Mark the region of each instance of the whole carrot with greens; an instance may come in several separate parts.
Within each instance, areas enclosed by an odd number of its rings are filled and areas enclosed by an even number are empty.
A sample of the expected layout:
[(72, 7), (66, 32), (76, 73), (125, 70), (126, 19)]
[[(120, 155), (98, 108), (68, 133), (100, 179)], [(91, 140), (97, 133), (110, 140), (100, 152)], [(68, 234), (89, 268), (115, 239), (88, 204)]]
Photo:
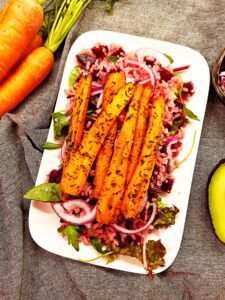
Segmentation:
[[(53, 54), (58, 48), (78, 18), (81, 13), (92, 0), (64, 0), (55, 15), (55, 19), (44, 47), (40, 47), (31, 52), (20, 65), (0, 86), (0, 117), (14, 108), (31, 92), (45, 79), (50, 72), (53, 66), (54, 60)], [(25, 1), (32, 1), (30, 0), (22, 0)], [(0, 49), (0, 57), (1, 55), (1, 48)], [(13, 0), (16, 1), (21, 1), (17, 0)], [(5, 19), (4, 15), (3, 19)], [(1, 47), (1, 41), (0, 46)]]
[(10, 1), (5, 5), (0, 14), (0, 82), (3, 80), (10, 70), (20, 58), (26, 49), (39, 31), (43, 21), (43, 7), (34, 0), (13, 0), (15, 1)]

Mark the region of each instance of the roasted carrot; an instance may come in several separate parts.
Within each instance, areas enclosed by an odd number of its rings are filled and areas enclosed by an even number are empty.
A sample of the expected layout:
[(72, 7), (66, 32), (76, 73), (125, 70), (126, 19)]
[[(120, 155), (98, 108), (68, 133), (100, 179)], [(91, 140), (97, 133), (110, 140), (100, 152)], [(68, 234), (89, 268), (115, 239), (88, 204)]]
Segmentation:
[(141, 150), (146, 132), (147, 126), (148, 105), (152, 94), (152, 89), (150, 86), (146, 86), (143, 91), (140, 102), (139, 106), (137, 122), (135, 130), (134, 141), (131, 152), (129, 160), (130, 161), (128, 169), (127, 178), (127, 183), (129, 182), (131, 178), (138, 161), (139, 156), (141, 152)]
[(84, 126), (89, 99), (91, 91), (92, 75), (87, 75), (89, 76), (84, 76), (80, 79), (74, 98), (74, 103), (69, 130), (66, 146), (64, 165), (67, 164), (68, 161), (71, 153), (76, 151), (77, 147), (80, 143), (82, 139), (83, 134)]
[(51, 70), (54, 62), (54, 58), (52, 52), (47, 49), (43, 47), (39, 47), (33, 51), (9, 77), (0, 86), (0, 116), (11, 110), (20, 103), (21, 99), (25, 98), (31, 91), (41, 83)]
[(125, 86), (126, 82), (125, 74), (121, 73), (112, 73), (110, 74), (109, 74), (106, 82), (104, 88), (102, 104), (102, 111), (104, 111), (109, 103), (110, 103), (119, 90), (121, 88)]
[(138, 106), (140, 101), (142, 90), (142, 85), (137, 85), (127, 113), (126, 118), (120, 131), (106, 177), (104, 179), (102, 187), (97, 204), (96, 216), (96, 220), (100, 223), (107, 224), (115, 223), (119, 214), (120, 210), (122, 197), (124, 192), (125, 185), (130, 152), (132, 145), (134, 136), (135, 128), (138, 112)]
[(43, 7), (34, 0), (15, 0), (9, 2), (4, 8), (1, 16), (0, 29), (0, 82), (7, 75), (9, 71), (15, 64), (20, 58), (35, 36), (38, 32), (42, 24), (43, 20)]
[(127, 186), (125, 191), (123, 200), (122, 205), (122, 212), (125, 218), (128, 219), (133, 218), (137, 216), (143, 203), (144, 199), (149, 187), (150, 181), (155, 164), (162, 132), (163, 124), (163, 120), (165, 109), (165, 101), (162, 97), (158, 97), (153, 100), (153, 102), (150, 113), (150, 118), (146, 135), (144, 141), (142, 150), (138, 162), (131, 180)]
[(3, 18), (7, 10), (9, 5), (10, 5), (13, 0), (9, 0), (3, 7), (0, 12), (0, 23)]
[(128, 83), (124, 88), (120, 89), (118, 93), (108, 105), (105, 111), (102, 112), (97, 119), (88, 132), (83, 138), (76, 152), (71, 154), (68, 164), (65, 166), (61, 182), (61, 190), (65, 193), (73, 195), (78, 195), (82, 190), (98, 152), (107, 134), (115, 119), (121, 112), (130, 100), (133, 94), (134, 88), (134, 84)]
[[(96, 160), (95, 175), (94, 183), (95, 187), (94, 192), (94, 197), (97, 198), (101, 189), (102, 183), (108, 169), (110, 160), (112, 155), (114, 142), (116, 137), (117, 129), (117, 120), (115, 120), (106, 137), (103, 144), (100, 149)], [(109, 103), (110, 103), (115, 95), (119, 90), (121, 88), (125, 86), (126, 80), (125, 75), (121, 73), (111, 73), (108, 77), (105, 85), (103, 94), (102, 111), (104, 111)]]

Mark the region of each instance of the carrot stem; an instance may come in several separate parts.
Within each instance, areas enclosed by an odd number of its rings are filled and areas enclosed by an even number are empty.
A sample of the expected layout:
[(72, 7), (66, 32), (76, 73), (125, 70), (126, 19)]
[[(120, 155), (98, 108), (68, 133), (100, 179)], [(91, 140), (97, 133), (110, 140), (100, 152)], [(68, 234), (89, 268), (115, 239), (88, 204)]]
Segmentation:
[(46, 42), (45, 45), (48, 49), (54, 53), (58, 48), (76, 21), (81, 13), (91, 1), (92, 0), (64, 0), (56, 14), (56, 16)]

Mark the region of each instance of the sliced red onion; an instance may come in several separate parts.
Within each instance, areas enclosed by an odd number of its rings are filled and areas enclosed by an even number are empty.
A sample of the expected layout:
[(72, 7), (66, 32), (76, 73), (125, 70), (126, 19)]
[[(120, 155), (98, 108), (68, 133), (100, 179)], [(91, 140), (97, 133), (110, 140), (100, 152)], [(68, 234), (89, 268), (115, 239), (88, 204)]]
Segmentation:
[(139, 82), (139, 84), (144, 85), (149, 84), (147, 83), (151, 83), (151, 78), (149, 78), (145, 80)]
[(103, 92), (103, 88), (101, 87), (95, 87), (97, 88), (93, 88), (91, 92), (91, 96), (98, 95), (98, 94), (102, 94)]
[(99, 87), (103, 88), (103, 85), (95, 81), (93, 81), (92, 84), (92, 88)]
[(149, 79), (151, 79), (152, 88), (154, 89), (155, 83), (155, 77), (153, 72), (151, 68), (152, 67), (147, 66), (145, 63), (133, 60), (125, 60), (125, 63), (130, 64), (136, 65), (140, 67), (141, 68), (142, 68), (148, 73), (149, 77)]
[(61, 203), (61, 204), (65, 210), (66, 209), (67, 211), (71, 211), (75, 209), (75, 208), (79, 208), (84, 210), (87, 214), (88, 213), (91, 211), (91, 206), (85, 201), (81, 199), (71, 199), (73, 200), (68, 200)]
[(149, 228), (149, 227), (154, 220), (157, 212), (157, 205), (154, 201), (152, 204), (153, 204), (153, 209), (152, 214), (148, 222), (142, 227), (138, 229), (134, 230), (130, 230), (120, 226), (116, 224), (112, 224), (113, 227), (118, 231), (125, 234), (136, 234), (141, 232)]
[(96, 109), (99, 109), (101, 107), (103, 99), (103, 89), (102, 92), (99, 97), (96, 104)]
[(186, 70), (189, 69), (190, 65), (186, 65), (184, 66), (178, 67), (173, 69), (172, 71), (175, 72), (181, 72)]
[(144, 199), (143, 203), (141, 207), (140, 212), (142, 212), (146, 206), (146, 205), (148, 201), (148, 192), (147, 192)]
[(143, 263), (144, 269), (148, 270), (146, 269), (148, 269), (147, 260), (146, 252), (148, 237), (148, 232), (147, 230), (144, 232), (143, 241), (142, 253)]
[(225, 71), (223, 71), (218, 75), (221, 76), (225, 76)]
[[(59, 202), (52, 205), (52, 207), (57, 215), (64, 221), (74, 225), (83, 225), (91, 222), (94, 221), (96, 213), (96, 207), (95, 207), (91, 210), (87, 209), (88, 204), (83, 201), (79, 199), (74, 199), (76, 200), (69, 200), (63, 203), (59, 203)], [(78, 208), (84, 209), (87, 213), (83, 216), (76, 216), (68, 212), (68, 208), (72, 210), (71, 206), (73, 209)], [(67, 209), (64, 209), (66, 205)], [(66, 203), (69, 202), (68, 204)]]
[(178, 137), (176, 136), (171, 136), (173, 137), (168, 138), (164, 145), (165, 152), (168, 154), (171, 154), (171, 149), (172, 145), (177, 143), (178, 141)]
[(67, 138), (65, 138), (65, 139), (62, 146), (61, 151), (61, 158), (63, 162), (65, 158), (66, 142)]
[(163, 67), (170, 65), (170, 63), (169, 61), (163, 53), (155, 49), (151, 48), (139, 48), (136, 53), (139, 61), (143, 61), (144, 59), (144, 57), (151, 57), (156, 58)]

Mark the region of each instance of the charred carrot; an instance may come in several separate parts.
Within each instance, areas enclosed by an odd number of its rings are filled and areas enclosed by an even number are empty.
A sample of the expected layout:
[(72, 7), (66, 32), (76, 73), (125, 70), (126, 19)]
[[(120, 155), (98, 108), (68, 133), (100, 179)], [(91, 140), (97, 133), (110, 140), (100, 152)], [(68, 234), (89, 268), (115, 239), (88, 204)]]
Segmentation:
[[(101, 147), (98, 154), (96, 161), (95, 176), (94, 183), (95, 187), (94, 192), (94, 197), (97, 198), (101, 189), (102, 183), (108, 169), (110, 160), (112, 155), (114, 142), (116, 137), (117, 129), (117, 120), (115, 120), (106, 137), (104, 143)], [(124, 87), (126, 82), (125, 75), (120, 73), (111, 73), (108, 77), (105, 85), (103, 94), (102, 111), (104, 111), (109, 103), (111, 102), (113, 98), (120, 88)]]
[(29, 55), (27, 57), (17, 69), (14, 73), (13, 72), (1, 86), (0, 84), (0, 116), (13, 109), (16, 105), (20, 103), (21, 99), (24, 98), (36, 87), (44, 80), (51, 70), (54, 62), (54, 58), (52, 52), (47, 49), (42, 47), (36, 49)]
[(145, 137), (142, 150), (138, 162), (131, 180), (126, 188), (122, 204), (122, 212), (125, 218), (128, 219), (133, 218), (137, 216), (143, 203), (144, 198), (148, 190), (153, 170), (155, 165), (159, 144), (160, 143), (163, 125), (163, 120), (165, 109), (165, 100), (161, 97), (157, 97), (153, 102), (150, 113), (150, 120), (148, 126), (147, 132)]
[(110, 103), (119, 90), (121, 88), (125, 86), (126, 82), (125, 74), (119, 73), (112, 73), (110, 74), (109, 74), (106, 82), (104, 88), (102, 104), (102, 111), (104, 111), (109, 103)]
[(100, 223), (106, 224), (110, 224), (115, 223), (119, 214), (120, 210), (122, 197), (124, 193), (127, 171), (129, 161), (129, 157), (133, 141), (135, 129), (136, 122), (138, 113), (138, 106), (140, 101), (142, 90), (142, 85), (137, 85), (135, 89), (134, 94), (127, 113), (126, 118), (119, 134), (110, 164), (107, 174), (103, 182), (99, 197), (97, 204), (96, 216), (96, 220)]
[(74, 98), (74, 103), (69, 130), (66, 146), (64, 165), (67, 164), (68, 161), (71, 153), (76, 151), (77, 147), (80, 143), (83, 135), (84, 126), (86, 115), (89, 99), (91, 91), (92, 75), (87, 75), (89, 76), (84, 76), (80, 79)]
[(140, 102), (139, 107), (137, 122), (135, 130), (134, 141), (131, 152), (129, 160), (130, 161), (128, 170), (127, 179), (127, 183), (129, 182), (131, 178), (138, 161), (139, 156), (141, 152), (141, 150), (146, 132), (147, 126), (148, 105), (152, 94), (152, 89), (150, 86), (146, 86), (143, 91)]
[(105, 111), (102, 112), (83, 139), (80, 144), (77, 151), (75, 153), (71, 153), (69, 161), (67, 165), (65, 166), (61, 182), (61, 190), (65, 193), (73, 195), (78, 195), (82, 190), (98, 152), (107, 134), (115, 119), (121, 112), (130, 100), (133, 94), (134, 88), (133, 84), (130, 83), (120, 90), (118, 93), (108, 105)]
[(0, 27), (0, 82), (7, 75), (9, 71), (15, 64), (20, 58), (35, 36), (38, 32), (42, 24), (43, 20), (43, 7), (34, 0), (14, 0), (5, 5), (5, 6), (0, 17), (1, 18)]

